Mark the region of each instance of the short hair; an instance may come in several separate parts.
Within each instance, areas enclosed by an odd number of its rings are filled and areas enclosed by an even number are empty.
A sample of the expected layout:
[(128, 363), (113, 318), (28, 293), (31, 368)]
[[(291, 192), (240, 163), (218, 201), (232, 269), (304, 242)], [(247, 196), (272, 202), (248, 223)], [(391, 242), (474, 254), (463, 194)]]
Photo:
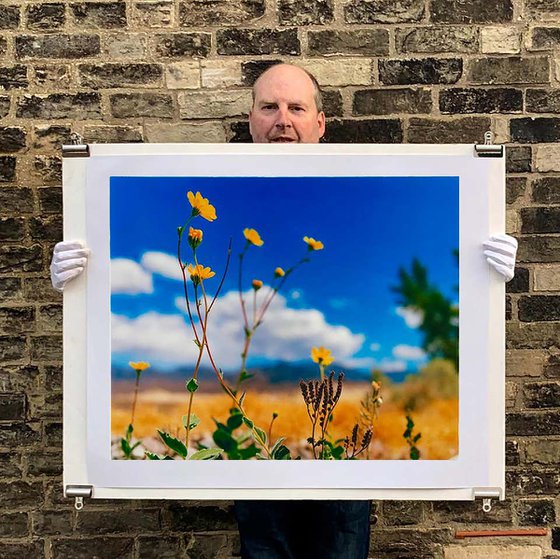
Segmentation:
[(255, 80), (253, 84), (252, 91), (252, 99), (254, 104), (255, 98), (255, 86), (258, 80), (269, 70), (277, 66), (284, 65), (292, 66), (298, 68), (303, 71), (310, 79), (314, 87), (314, 99), (318, 112), (323, 112), (323, 103), (322, 92), (319, 84), (317, 80), (313, 74), (307, 70), (295, 64), (288, 63), (282, 62), (277, 62), (272, 64), (262, 71), (259, 75)]

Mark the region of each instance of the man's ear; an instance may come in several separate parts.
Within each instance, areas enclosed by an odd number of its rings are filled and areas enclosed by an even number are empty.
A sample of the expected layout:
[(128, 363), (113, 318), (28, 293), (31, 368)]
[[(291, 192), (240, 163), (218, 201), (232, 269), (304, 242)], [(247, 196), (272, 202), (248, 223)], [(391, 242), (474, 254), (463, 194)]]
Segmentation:
[(326, 119), (325, 114), (322, 110), (318, 115), (318, 124), (320, 132), (320, 137), (321, 139), (324, 135), (325, 131), (325, 123)]

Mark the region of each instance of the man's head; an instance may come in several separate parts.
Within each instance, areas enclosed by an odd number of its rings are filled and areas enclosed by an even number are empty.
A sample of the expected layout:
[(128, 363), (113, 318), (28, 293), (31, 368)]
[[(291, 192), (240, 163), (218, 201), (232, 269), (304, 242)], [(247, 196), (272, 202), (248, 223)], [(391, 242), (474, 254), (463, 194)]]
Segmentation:
[(256, 81), (253, 87), (253, 105), (249, 114), (250, 133), (255, 143), (273, 143), (280, 142), (303, 143), (318, 143), (325, 131), (325, 116), (322, 110), (321, 96), (317, 82), (313, 76), (301, 68), (287, 64), (277, 64), (266, 70)]

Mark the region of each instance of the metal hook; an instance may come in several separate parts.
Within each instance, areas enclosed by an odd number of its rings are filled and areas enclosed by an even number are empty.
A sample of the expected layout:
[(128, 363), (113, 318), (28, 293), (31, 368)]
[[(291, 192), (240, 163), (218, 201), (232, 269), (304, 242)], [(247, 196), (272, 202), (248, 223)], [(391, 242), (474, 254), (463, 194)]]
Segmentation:
[(492, 508), (491, 499), (489, 498), (484, 498), (482, 508), (483, 512), (488, 513), (490, 512)]
[(78, 511), (82, 510), (84, 506), (84, 504), (83, 497), (75, 497), (75, 509)]
[(493, 134), (491, 131), (487, 131), (484, 135), (484, 144), (487, 145), (491, 145), (493, 142)]

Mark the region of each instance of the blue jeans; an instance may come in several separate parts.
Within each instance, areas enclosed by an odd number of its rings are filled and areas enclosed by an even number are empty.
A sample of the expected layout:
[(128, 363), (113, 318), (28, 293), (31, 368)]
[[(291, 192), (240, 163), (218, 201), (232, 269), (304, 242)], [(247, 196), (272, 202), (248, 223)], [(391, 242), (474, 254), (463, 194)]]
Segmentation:
[(243, 559), (367, 559), (369, 546), (371, 501), (236, 501), (234, 508), (241, 540), (241, 554)]

